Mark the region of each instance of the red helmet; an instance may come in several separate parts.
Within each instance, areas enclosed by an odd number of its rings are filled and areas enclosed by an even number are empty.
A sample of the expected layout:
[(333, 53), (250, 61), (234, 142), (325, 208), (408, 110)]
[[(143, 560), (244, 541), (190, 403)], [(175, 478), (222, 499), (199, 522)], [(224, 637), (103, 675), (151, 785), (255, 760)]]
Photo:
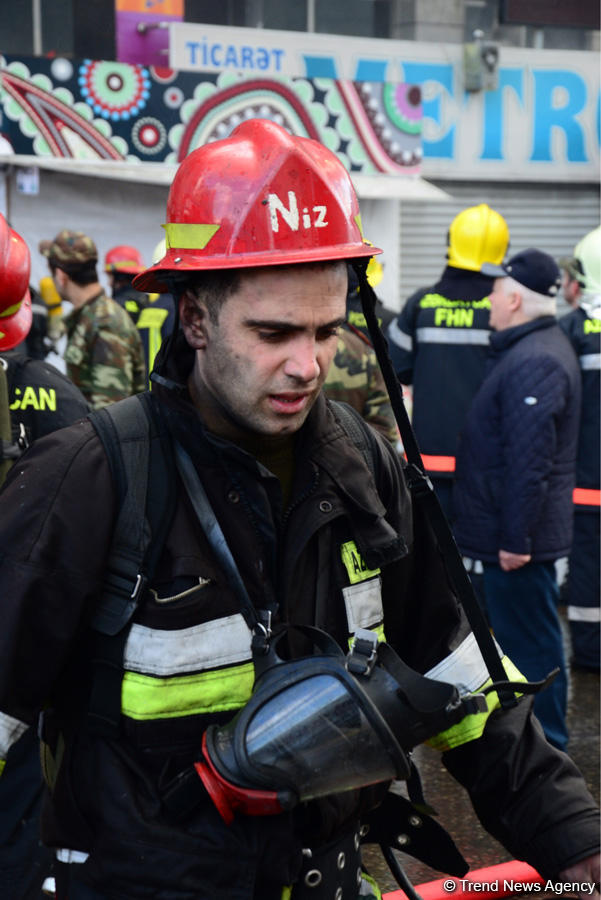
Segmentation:
[(105, 271), (109, 273), (138, 274), (144, 271), (145, 267), (140, 252), (134, 247), (126, 245), (119, 245), (112, 248), (106, 253), (105, 260)]
[(9, 226), (4, 217), (0, 214), (0, 350), (10, 349), (22, 341), (30, 330), (32, 318), (31, 303), (29, 295), (30, 259), (30, 252), (23, 238)]
[(29, 290), (27, 290), (25, 295), (19, 305), (17, 311), (10, 315), (6, 315), (6, 313), (0, 313), (0, 351), (5, 350), (9, 350), (21, 343), (27, 336), (31, 328), (32, 322), (32, 305)]
[(315, 140), (291, 135), (280, 126), (268, 120), (252, 119), (241, 123), (228, 138), (206, 144), (189, 154), (179, 167), (170, 190), (167, 207), (166, 254), (160, 261), (134, 280), (134, 287), (144, 291), (166, 291), (163, 273), (184, 273), (196, 270), (239, 268), (370, 257), (382, 251), (364, 242), (357, 198), (349, 175), (335, 154)]

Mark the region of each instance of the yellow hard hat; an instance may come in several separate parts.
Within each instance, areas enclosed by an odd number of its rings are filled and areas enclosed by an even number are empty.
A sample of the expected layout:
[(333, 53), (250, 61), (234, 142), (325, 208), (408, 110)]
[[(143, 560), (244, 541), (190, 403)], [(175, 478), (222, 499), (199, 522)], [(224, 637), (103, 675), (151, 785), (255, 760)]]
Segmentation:
[(578, 278), (585, 292), (597, 294), (601, 293), (601, 227), (600, 225), (581, 239), (574, 249), (574, 256), (577, 261), (583, 275)]
[(506, 221), (501, 215), (486, 204), (482, 204), (462, 210), (453, 220), (449, 228), (448, 243), (448, 266), (479, 272), (483, 263), (500, 264), (504, 259), (509, 243), (509, 231)]
[(49, 276), (45, 276), (39, 280), (39, 292), (48, 310), (48, 315), (51, 317), (61, 316), (62, 312), (62, 304), (61, 299), (55, 287), (53, 279)]
[(372, 257), (369, 262), (366, 271), (367, 280), (372, 288), (374, 288), (381, 282), (383, 275), (383, 266), (381, 262), (374, 257)]

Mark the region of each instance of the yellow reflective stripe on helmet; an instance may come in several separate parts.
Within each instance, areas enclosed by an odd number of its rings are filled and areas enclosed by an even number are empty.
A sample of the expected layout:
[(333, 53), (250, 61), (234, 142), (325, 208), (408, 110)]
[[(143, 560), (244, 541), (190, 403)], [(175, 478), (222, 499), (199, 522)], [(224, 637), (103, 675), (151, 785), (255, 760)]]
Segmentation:
[(186, 249), (204, 249), (221, 226), (217, 224), (170, 223), (168, 223), (162, 226), (165, 230), (167, 248)]
[(251, 662), (229, 668), (176, 677), (159, 678), (128, 671), (124, 675), (122, 686), (122, 713), (130, 718), (141, 721), (172, 718), (240, 709), (251, 696), (254, 679), (254, 666)]
[[(435, 749), (442, 751), (446, 751), (462, 745), (479, 738), (483, 732), (489, 715), (496, 709), (500, 708), (500, 702), (497, 693), (493, 691), (486, 695), (488, 711), (467, 716), (459, 723), (431, 738), (426, 743)], [(507, 656), (503, 656), (502, 662), (509, 680), (514, 681), (526, 682), (527, 680)], [(489, 679), (479, 689), (480, 691), (491, 684), (493, 680)]]
[(7, 308), (0, 313), (0, 318), (7, 318), (12, 316), (16, 314), (20, 308), (22, 304), (22, 299), (19, 302)]

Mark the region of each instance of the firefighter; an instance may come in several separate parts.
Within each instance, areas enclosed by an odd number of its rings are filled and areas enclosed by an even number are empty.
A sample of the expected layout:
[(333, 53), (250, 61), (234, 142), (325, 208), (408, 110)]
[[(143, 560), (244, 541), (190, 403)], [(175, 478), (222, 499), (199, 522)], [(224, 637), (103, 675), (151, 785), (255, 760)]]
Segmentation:
[[(80, 391), (52, 366), (41, 360), (28, 357), (12, 348), (23, 345), (32, 325), (32, 311), (29, 293), (30, 252), (23, 238), (0, 215), (0, 418), (2, 422), (0, 454), (0, 481), (33, 441), (85, 417), (90, 409)], [(0, 887), (3, 900), (31, 900), (40, 896), (41, 885), (52, 867), (52, 853), (40, 844), (39, 821), (43, 790), (36, 728), (29, 728), (12, 747), (0, 783)]]
[[(152, 391), (95, 412), (88, 421), (33, 446), (2, 493), (0, 593), (4, 607), (0, 647), (0, 747), (5, 747), (45, 708), (40, 729), (52, 787), (43, 838), (58, 851), (58, 897), (266, 900), (281, 898), (381, 897), (377, 886), (361, 867), (362, 822), (387, 797), (394, 740), (375, 706), (363, 722), (353, 701), (345, 717), (328, 719), (328, 697), (337, 711), (340, 695), (332, 681), (301, 684), (294, 700), (283, 702), (274, 718), (249, 721), (242, 746), (220, 743), (230, 773), (247, 761), (238, 785), (227, 781), (207, 742), (213, 729), (248, 713), (277, 646), (303, 669), (321, 652), (343, 654), (352, 640), (361, 674), (371, 673), (382, 644), (394, 648), (409, 668), (476, 692), (489, 674), (452, 589), (430, 530), (413, 511), (403, 469), (394, 448), (356, 417), (359, 440), (321, 390), (346, 314), (346, 260), (354, 260), (361, 278), (375, 249), (362, 240), (358, 203), (348, 173), (333, 153), (312, 139), (291, 136), (276, 123), (254, 118), (237, 126), (230, 136), (195, 149), (181, 164), (169, 192), (165, 256), (133, 282), (138, 290), (176, 293), (181, 325), (158, 353)], [(524, 691), (516, 705), (501, 709), (493, 691), (486, 709), (450, 725), (445, 715), (433, 739), (450, 771), (470, 792), (481, 819), (506, 847), (546, 875), (598, 882), (599, 812), (571, 760), (548, 745), (533, 717), (524, 681), (505, 658), (505, 671)], [(314, 758), (331, 744), (341, 748), (336, 765), (315, 772), (297, 745), (270, 741), (319, 704), (325, 704), (320, 730), (299, 729), (296, 738)], [(396, 707), (400, 695), (384, 678), (382, 700)], [(257, 763), (276, 751), (258, 772), (245, 738), (259, 743)], [(322, 776), (317, 799), (310, 799), (312, 782), (301, 784), (306, 774)], [(278, 795), (272, 780), (286, 773), (286, 789)], [(375, 745), (359, 740), (371, 723)], [(361, 436), (370, 442), (371, 456), (358, 451)]]
[(489, 344), (490, 293), (494, 280), (480, 272), (483, 262), (501, 263), (508, 249), (509, 233), (506, 222), (499, 213), (485, 204), (463, 209), (452, 221), (448, 232), (447, 265), (435, 285), (418, 289), (406, 302), (398, 317), (389, 325), (387, 333), (392, 361), (402, 385), (413, 385), (413, 405), (412, 422), (425, 465), (447, 517), (452, 520), (452, 493), (457, 440), (470, 404), (484, 377)]
[(572, 646), (571, 666), (584, 670), (600, 672), (600, 471), (600, 441), (601, 279), (601, 225), (583, 237), (575, 247), (573, 257), (561, 259), (564, 295), (574, 310), (560, 319), (559, 324), (573, 345), (580, 364), (582, 381), (582, 398), (574, 506), (574, 534), (567, 581), (567, 610)]
[(170, 334), (173, 324), (173, 303), (172, 298), (154, 293), (150, 294), (136, 290), (132, 284), (134, 277), (145, 269), (140, 252), (134, 246), (119, 245), (112, 248), (106, 253), (104, 266), (111, 290), (111, 297), (129, 313), (139, 331), (143, 346), (148, 372), (152, 371), (155, 358), (163, 339)]

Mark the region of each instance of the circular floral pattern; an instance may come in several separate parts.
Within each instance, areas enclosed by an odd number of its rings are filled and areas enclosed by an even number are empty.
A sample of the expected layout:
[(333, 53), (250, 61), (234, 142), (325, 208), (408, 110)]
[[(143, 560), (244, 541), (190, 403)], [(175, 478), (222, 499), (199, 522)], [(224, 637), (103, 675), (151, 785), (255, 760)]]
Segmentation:
[(157, 119), (149, 117), (144, 117), (137, 121), (132, 130), (132, 141), (138, 151), (147, 155), (152, 155), (158, 153), (164, 148), (167, 138), (166, 130), (162, 123)]
[(88, 60), (81, 65), (78, 79), (83, 97), (96, 114), (113, 121), (126, 120), (139, 114), (145, 106), (150, 94), (150, 82), (147, 70), (141, 66), (115, 62), (95, 61)]
[(165, 105), (169, 108), (176, 109), (180, 107), (184, 99), (183, 91), (179, 87), (173, 86), (165, 90), (163, 97)]

